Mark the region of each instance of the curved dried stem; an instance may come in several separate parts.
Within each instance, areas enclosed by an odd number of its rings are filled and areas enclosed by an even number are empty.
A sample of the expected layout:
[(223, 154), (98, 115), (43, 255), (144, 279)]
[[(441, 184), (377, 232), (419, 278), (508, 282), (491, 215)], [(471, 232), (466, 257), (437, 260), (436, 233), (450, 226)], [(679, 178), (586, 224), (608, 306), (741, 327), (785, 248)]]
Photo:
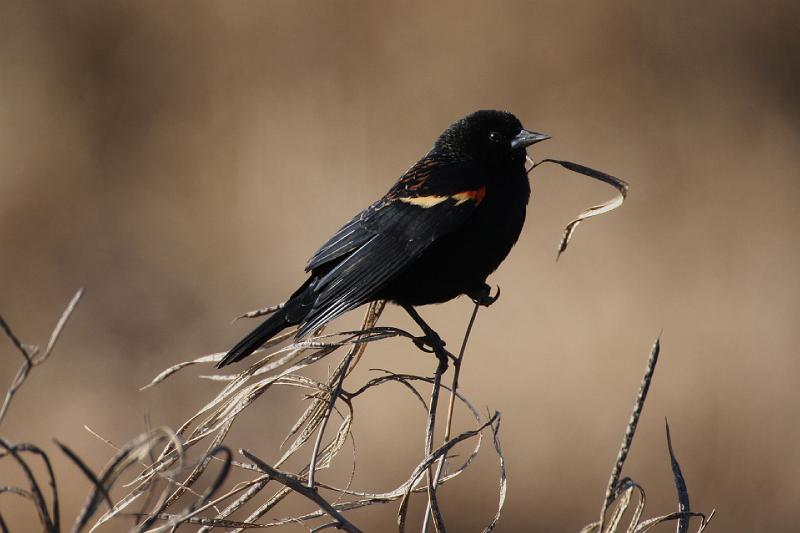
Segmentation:
[[(487, 531), (495, 526), (505, 495), (505, 470), (498, 439), (499, 413), (485, 419), (458, 390), (458, 365), (450, 388), (441, 382), (447, 362), (441, 357), (434, 377), (388, 373), (355, 386), (353, 393), (345, 389), (345, 381), (360, 361), (369, 343), (395, 338), (411, 341), (410, 345), (421, 349), (412, 333), (396, 328), (375, 326), (384, 304), (380, 302), (371, 305), (360, 330), (326, 334), (320, 329), (309, 339), (278, 347), (279, 337), (260, 350), (260, 358), (238, 373), (201, 376), (222, 383), (219, 391), (174, 431), (167, 428), (151, 429), (120, 447), (90, 431), (116, 450), (105, 469), (95, 474), (73, 449), (57, 442), (58, 446), (90, 482), (91, 490), (71, 530), (76, 532), (96, 529), (117, 518), (136, 519), (133, 530), (151, 532), (174, 531), (182, 524), (195, 524), (204, 532), (216, 527), (238, 530), (279, 526), (327, 517), (335, 519), (317, 525), (317, 531), (335, 527), (351, 531), (360, 531), (343, 513), (371, 505), (398, 502), (403, 523), (411, 494), (427, 492), (436, 529), (444, 532), (444, 523), (436, 501), (436, 487), (455, 479), (469, 467), (480, 450), (483, 430), (490, 428), (501, 463), (501, 485), (498, 512)], [(351, 488), (357, 466), (352, 426), (356, 403), (388, 383), (398, 383), (416, 398), (427, 414), (424, 458), (407, 479), (389, 491), (380, 492)], [(283, 440), (288, 445), (273, 467), (249, 453), (242, 453), (249, 461), (236, 461), (225, 444), (239, 416), (275, 387), (290, 387), (304, 391), (308, 405)], [(46, 531), (60, 531), (58, 496), (48, 457), (33, 445), (12, 445), (3, 441), (3, 455), (16, 459), (30, 481), (31, 488), (1, 487), (0, 492), (14, 494), (32, 502)], [(82, 293), (78, 292), (60, 318), (43, 352), (23, 345), (1, 318), (0, 325), (25, 361), (22, 378), (13, 385), (2, 412), (31, 369), (48, 358)], [(313, 478), (318, 470), (330, 467), (349, 439), (353, 444), (353, 465), (345, 487), (319, 482)], [(318, 505), (317, 511), (258, 524), (258, 520), (296, 493)], [(303, 374), (308, 368), (343, 348), (347, 351), (327, 380), (318, 381)], [(22, 454), (35, 453), (45, 462), (53, 495), (49, 508), (40, 484)], [(159, 385), (178, 372), (198, 364), (213, 364), (223, 356), (220, 352), (176, 364), (157, 375), (145, 388)], [(450, 438), (456, 399), (465, 406), (479, 427)], [(434, 450), (438, 403), (442, 388), (450, 393), (444, 444)], [(443, 466), (446, 453), (456, 444), (475, 437), (475, 445), (459, 466), (446, 473)], [(313, 441), (311, 460), (293, 473), (278, 469)], [(225, 487), (232, 469), (256, 476)], [(257, 503), (245, 520), (234, 520), (229, 517), (248, 503)], [(326, 442), (325, 435), (334, 411), (342, 420)], [(475, 316), (473, 312), (456, 365), (460, 364)], [(432, 386), (428, 401), (418, 389), (422, 383)], [(109, 509), (90, 524), (104, 502)], [(321, 489), (336, 495), (330, 502), (320, 494)], [(134, 468), (135, 477), (125, 484), (121, 481)], [(280, 486), (271, 495), (263, 496), (277, 482)], [(120, 487), (128, 490), (120, 498), (114, 494)], [(213, 475), (208, 472), (212, 464), (220, 464)], [(428, 483), (421, 483), (424, 473)]]
[(0, 316), (0, 327), (23, 357), (24, 361), (7, 391), (3, 402), (0, 406), (0, 423), (1, 425), (9, 408), (14, 396), (26, 380), (32, 368), (43, 363), (48, 359), (64, 328), (81, 298), (83, 293), (83, 289), (79, 289), (65, 308), (50, 335), (45, 351), (40, 353), (39, 347), (27, 347), (21, 343), (5, 320)]
[[(458, 388), (458, 380), (460, 375), (461, 365), (467, 344), (480, 306), (480, 302), (476, 301), (457, 356), (454, 362), (454, 371), (450, 391), (448, 407), (443, 439), (446, 442), (450, 437), (455, 406), (456, 392)], [(432, 482), (430, 486), (434, 488), (438, 486), (446, 460), (446, 456), (441, 456), (437, 464), (436, 469)], [(434, 508), (434, 502), (429, 498), (422, 528), (423, 533), (427, 531), (428, 524)]]
[[(315, 485), (315, 475), (317, 468), (317, 461), (319, 450), (324, 433), (335, 404), (341, 393), (344, 380), (363, 354), (366, 348), (366, 343), (355, 342), (351, 347), (333, 375), (331, 379), (336, 381), (335, 387), (330, 393), (326, 408), (312, 451), (308, 479), (308, 487), (313, 489)], [(362, 326), (362, 330), (369, 330), (375, 326), (385, 306), (385, 301), (376, 301), (369, 304)]]

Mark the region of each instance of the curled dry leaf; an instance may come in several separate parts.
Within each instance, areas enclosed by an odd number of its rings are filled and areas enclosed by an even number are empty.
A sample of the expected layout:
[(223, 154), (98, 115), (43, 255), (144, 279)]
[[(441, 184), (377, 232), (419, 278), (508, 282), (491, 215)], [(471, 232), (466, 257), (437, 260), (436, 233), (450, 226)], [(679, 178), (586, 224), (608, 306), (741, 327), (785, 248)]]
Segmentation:
[(613, 210), (622, 205), (629, 189), (628, 183), (623, 180), (613, 176), (586, 166), (563, 160), (549, 159), (545, 159), (531, 165), (529, 172), (538, 166), (544, 163), (555, 163), (571, 171), (585, 175), (604, 182), (610, 184), (618, 190), (619, 194), (610, 200), (601, 204), (590, 207), (582, 212), (574, 219), (565, 226), (564, 232), (558, 248), (556, 261), (566, 249), (578, 225), (584, 220)]

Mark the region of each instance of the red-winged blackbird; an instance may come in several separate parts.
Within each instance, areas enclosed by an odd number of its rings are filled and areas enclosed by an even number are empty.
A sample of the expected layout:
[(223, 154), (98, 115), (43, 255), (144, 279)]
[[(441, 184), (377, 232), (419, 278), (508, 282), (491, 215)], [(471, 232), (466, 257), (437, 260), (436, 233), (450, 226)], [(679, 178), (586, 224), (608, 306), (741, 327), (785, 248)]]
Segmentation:
[(386, 194), (347, 223), (311, 257), (306, 266), (309, 277), (281, 308), (232, 348), (219, 363), (220, 367), (243, 359), (285, 328), (298, 324), (297, 339), (342, 314), (371, 301), (386, 299), (403, 306), (424, 330), (434, 348), (442, 343), (414, 310), (413, 306), (444, 302), (464, 294), (476, 299), (486, 298), (486, 279), (503, 261), (517, 240), (524, 222), (531, 189), (525, 169), (526, 147), (550, 137), (525, 130), (515, 116), (506, 112), (483, 109), (456, 121), (441, 134), (428, 154), (411, 167)]

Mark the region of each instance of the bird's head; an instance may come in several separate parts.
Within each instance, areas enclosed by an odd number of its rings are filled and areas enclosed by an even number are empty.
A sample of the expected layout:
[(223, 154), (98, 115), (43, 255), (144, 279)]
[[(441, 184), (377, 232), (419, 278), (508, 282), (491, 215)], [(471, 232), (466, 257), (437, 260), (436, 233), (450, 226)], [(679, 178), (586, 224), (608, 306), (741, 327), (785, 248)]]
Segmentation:
[(509, 112), (492, 110), (479, 110), (455, 122), (445, 130), (436, 142), (435, 148), (452, 154), (459, 157), (467, 157), (476, 161), (489, 168), (518, 164), (524, 164), (526, 148), (534, 143), (551, 138), (547, 135), (526, 130), (515, 116)]

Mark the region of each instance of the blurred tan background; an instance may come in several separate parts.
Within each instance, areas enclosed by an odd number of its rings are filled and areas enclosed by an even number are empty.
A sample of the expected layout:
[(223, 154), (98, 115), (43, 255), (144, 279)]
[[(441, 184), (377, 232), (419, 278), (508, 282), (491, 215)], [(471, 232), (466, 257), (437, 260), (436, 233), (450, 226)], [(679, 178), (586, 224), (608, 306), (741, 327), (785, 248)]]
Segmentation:
[[(800, 5), (796, 2), (693, 1), (372, 3), (362, 2), (30, 2), (2, 0), (0, 18), (0, 312), (26, 343), (43, 343), (63, 307), (79, 286), (87, 292), (50, 363), (35, 370), (0, 430), (6, 439), (33, 441), (52, 451), (52, 437), (71, 445), (98, 470), (112, 452), (83, 430), (84, 423), (118, 443), (143, 430), (146, 411), (154, 424), (176, 425), (218, 389), (189, 371), (164, 387), (138, 392), (161, 368), (196, 355), (227, 349), (251, 324), (229, 324), (242, 311), (280, 301), (303, 280), (303, 262), (342, 222), (383, 193), (451, 121), (477, 108), (508, 108), (530, 128), (553, 135), (533, 156), (571, 159), (615, 174), (631, 182), (630, 199), (619, 211), (583, 224), (560, 262), (553, 261), (563, 225), (582, 208), (610, 197), (610, 188), (553, 166), (542, 166), (532, 177), (534, 196), (522, 240), (491, 281), (504, 289), (499, 304), (480, 313), (462, 376), (462, 388), (476, 404), (503, 412), (502, 438), (509, 470), (509, 496), (499, 531), (575, 531), (595, 519), (651, 343), (663, 329), (663, 354), (626, 472), (649, 489), (648, 515), (667, 513), (676, 507), (663, 429), (667, 416), (695, 509), (719, 513), (711, 531), (796, 531), (800, 495), (798, 314), (800, 121)], [(423, 449), (423, 414), (397, 389), (386, 389), (360, 411), (356, 429), (363, 473), (355, 481), (362, 488), (390, 488), (415, 465)], [(453, 531), (480, 530), (496, 506), (496, 460), (488, 449), (468, 477), (443, 490), (444, 511)], [(277, 396), (264, 399), (238, 437), (268, 457), (283, 433), (270, 428), (299, 414), (297, 401)], [(430, 373), (435, 363), (398, 340), (373, 349), (358, 377), (366, 380), (368, 367)], [(422, 313), (455, 346), (472, 305), (465, 298)], [(66, 517), (73, 516), (90, 487), (61, 456), (56, 459)], [(14, 531), (34, 528), (34, 513), (6, 494), (0, 508)], [(352, 515), (368, 531), (391, 530), (396, 505)], [(0, 375), (4, 389), (21, 361), (5, 338), (0, 345)], [(411, 328), (409, 319), (392, 309), (381, 322)], [(382, 466), (378, 445), (390, 452), (391, 464)], [(338, 328), (357, 324), (360, 312), (339, 322)]]

